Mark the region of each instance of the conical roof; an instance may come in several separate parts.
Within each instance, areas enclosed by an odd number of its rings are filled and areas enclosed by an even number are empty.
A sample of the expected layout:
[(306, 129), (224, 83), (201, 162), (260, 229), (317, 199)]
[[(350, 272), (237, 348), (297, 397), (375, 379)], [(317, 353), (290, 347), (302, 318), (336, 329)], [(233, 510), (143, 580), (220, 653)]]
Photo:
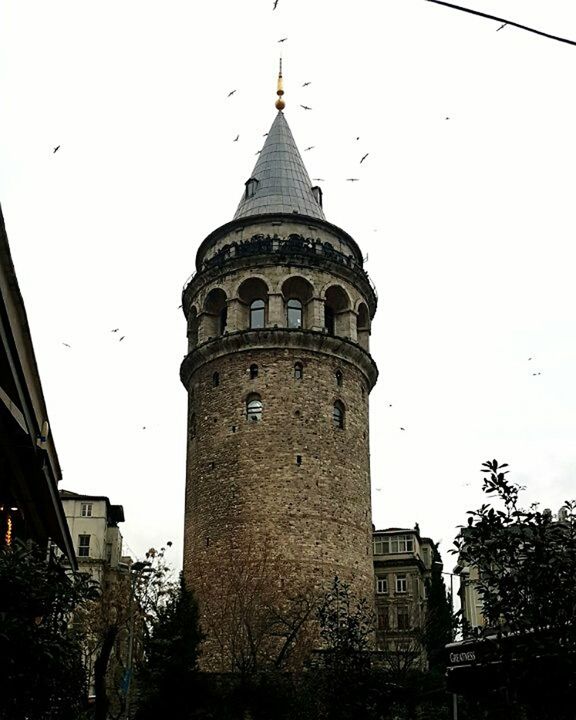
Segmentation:
[(283, 213), (296, 213), (324, 220), (325, 218), (322, 208), (312, 191), (312, 184), (283, 112), (279, 110), (266, 139), (234, 217), (236, 219), (253, 215)]

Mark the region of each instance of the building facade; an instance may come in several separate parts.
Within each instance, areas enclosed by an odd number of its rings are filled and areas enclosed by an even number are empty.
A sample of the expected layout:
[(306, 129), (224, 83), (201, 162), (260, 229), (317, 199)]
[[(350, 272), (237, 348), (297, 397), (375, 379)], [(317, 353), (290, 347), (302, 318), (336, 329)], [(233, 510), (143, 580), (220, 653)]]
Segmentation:
[(119, 707), (123, 699), (122, 687), (129, 662), (129, 634), (134, 635), (134, 613), (132, 579), (130, 572), (132, 558), (123, 556), (122, 537), (118, 524), (125, 521), (122, 505), (112, 505), (107, 496), (85, 495), (61, 489), (60, 494), (71, 536), (75, 546), (77, 566), (80, 572), (87, 573), (100, 584), (100, 598), (76, 614), (74, 621), (81, 626), (84, 636), (84, 663), (87, 671), (89, 687), (88, 691), (89, 699), (93, 701), (96, 691), (96, 661), (103, 651), (108, 636), (114, 639), (108, 651), (106, 682), (109, 701), (115, 710)]
[(12, 259), (2, 214), (0, 209), (0, 545), (10, 545), (17, 539), (23, 541), (33, 540), (42, 547), (54, 544), (64, 554), (71, 566), (75, 567), (75, 553), (58, 493), (61, 471), (48, 416), (25, 308)]
[(374, 531), (373, 536), (377, 626), (376, 633), (378, 650), (390, 654), (402, 654), (422, 668), (426, 662), (425, 649), (422, 642), (426, 621), (428, 589), (433, 569), (441, 573), (442, 565), (435, 543), (429, 538), (421, 536), (417, 525), (414, 529), (390, 528)]
[(60, 495), (71, 536), (74, 544), (78, 569), (91, 574), (93, 579), (103, 584), (106, 573), (110, 571), (128, 573), (131, 559), (122, 556), (122, 536), (117, 523), (124, 522), (124, 513), (122, 505), (112, 505), (107, 496), (85, 495), (61, 489)]
[(327, 589), (336, 574), (350, 583), (357, 595), (373, 598), (373, 579), (369, 451), (369, 395), (377, 379), (377, 368), (369, 352), (370, 324), (376, 310), (377, 297), (363, 266), (362, 252), (351, 236), (325, 219), (320, 187), (313, 187), (284, 116), (280, 88), (277, 115), (244, 190), (234, 219), (212, 232), (201, 244), (196, 256), (196, 271), (183, 290), (183, 306), (188, 328), (188, 352), (181, 366), (181, 378), (189, 397), (184, 556), (185, 579), (197, 592), (202, 609), (201, 574), (224, 556), (236, 558), (239, 564), (254, 552), (272, 554), (281, 561), (282, 571), (277, 580), (288, 593), (304, 588)]

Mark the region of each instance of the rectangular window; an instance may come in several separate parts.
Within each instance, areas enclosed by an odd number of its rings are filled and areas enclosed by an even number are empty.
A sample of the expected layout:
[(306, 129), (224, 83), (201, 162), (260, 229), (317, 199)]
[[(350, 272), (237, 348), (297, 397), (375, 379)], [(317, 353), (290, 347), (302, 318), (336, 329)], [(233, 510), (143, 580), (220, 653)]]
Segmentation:
[(91, 517), (92, 515), (92, 503), (83, 503), (81, 506), (81, 516), (84, 517)]
[(387, 537), (378, 536), (373, 540), (374, 554), (375, 555), (389, 554), (389, 541)]
[(408, 535), (402, 535), (390, 538), (390, 553), (398, 553), (413, 552), (414, 544), (412, 536)]
[(388, 588), (387, 577), (383, 576), (384, 577), (377, 577), (376, 582), (376, 590), (377, 594), (388, 594)]
[(389, 607), (379, 607), (377, 611), (378, 630), (385, 631), (389, 630), (390, 625), (389, 624)]
[(89, 557), (90, 553), (90, 535), (79, 535), (78, 557)]
[(410, 615), (408, 606), (397, 606), (397, 630), (409, 630), (411, 626), (410, 623)]
[(396, 593), (402, 594), (407, 593), (407, 588), (408, 580), (406, 574), (396, 574)]

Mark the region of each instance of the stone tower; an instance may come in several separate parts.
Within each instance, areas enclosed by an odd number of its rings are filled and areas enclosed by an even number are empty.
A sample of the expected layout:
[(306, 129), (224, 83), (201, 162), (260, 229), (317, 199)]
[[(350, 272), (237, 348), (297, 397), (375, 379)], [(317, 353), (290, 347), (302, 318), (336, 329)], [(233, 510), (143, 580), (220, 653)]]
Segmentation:
[(313, 187), (282, 110), (284, 106), (280, 92), (279, 109), (232, 220), (216, 229), (203, 241), (197, 253), (196, 271), (183, 290), (183, 307), (187, 321), (189, 346), (180, 374), (189, 396), (184, 556), (184, 576), (203, 602), (198, 575), (201, 565), (220, 566), (223, 557), (241, 557), (246, 548), (271, 548), (286, 569), (280, 581), (284, 589), (310, 585), (321, 591), (328, 589), (335, 575), (348, 580), (359, 596), (374, 597), (369, 453), (369, 394), (377, 379), (377, 368), (369, 352), (370, 327), (378, 299), (363, 266), (363, 256), (352, 236), (324, 219), (321, 188)]

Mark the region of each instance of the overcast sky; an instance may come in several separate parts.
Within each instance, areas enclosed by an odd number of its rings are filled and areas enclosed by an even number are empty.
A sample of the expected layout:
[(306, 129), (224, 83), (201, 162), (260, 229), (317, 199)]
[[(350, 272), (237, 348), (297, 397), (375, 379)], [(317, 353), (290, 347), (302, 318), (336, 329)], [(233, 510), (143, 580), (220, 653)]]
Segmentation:
[[(574, 194), (576, 158), (575, 48), (420, 0), (280, 0), (274, 12), (271, 0), (196, 2), (189, 0), (5, 0), (0, 6), (0, 196), (15, 265), (28, 314), (52, 429), (63, 470), (63, 489), (105, 495), (125, 508), (124, 547), (138, 558), (149, 548), (173, 540), (173, 564), (181, 563), (186, 437), (186, 393), (179, 379), (179, 366), (186, 349), (186, 328), (179, 297), (201, 241), (213, 229), (231, 219), (273, 118), (279, 49), (283, 50), (287, 119), (311, 176), (322, 178), (326, 219), (352, 234), (368, 258), (366, 265), (380, 296), (370, 345), (381, 375), (370, 399), (373, 517), (376, 527), (415, 525), (448, 549), (466, 511), (482, 503), (480, 464), (492, 456), (510, 463), (514, 479), (527, 486), (526, 499), (557, 510), (565, 499), (576, 497), (576, 284)], [(571, 0), (467, 0), (469, 6), (576, 40), (576, 8)]]

